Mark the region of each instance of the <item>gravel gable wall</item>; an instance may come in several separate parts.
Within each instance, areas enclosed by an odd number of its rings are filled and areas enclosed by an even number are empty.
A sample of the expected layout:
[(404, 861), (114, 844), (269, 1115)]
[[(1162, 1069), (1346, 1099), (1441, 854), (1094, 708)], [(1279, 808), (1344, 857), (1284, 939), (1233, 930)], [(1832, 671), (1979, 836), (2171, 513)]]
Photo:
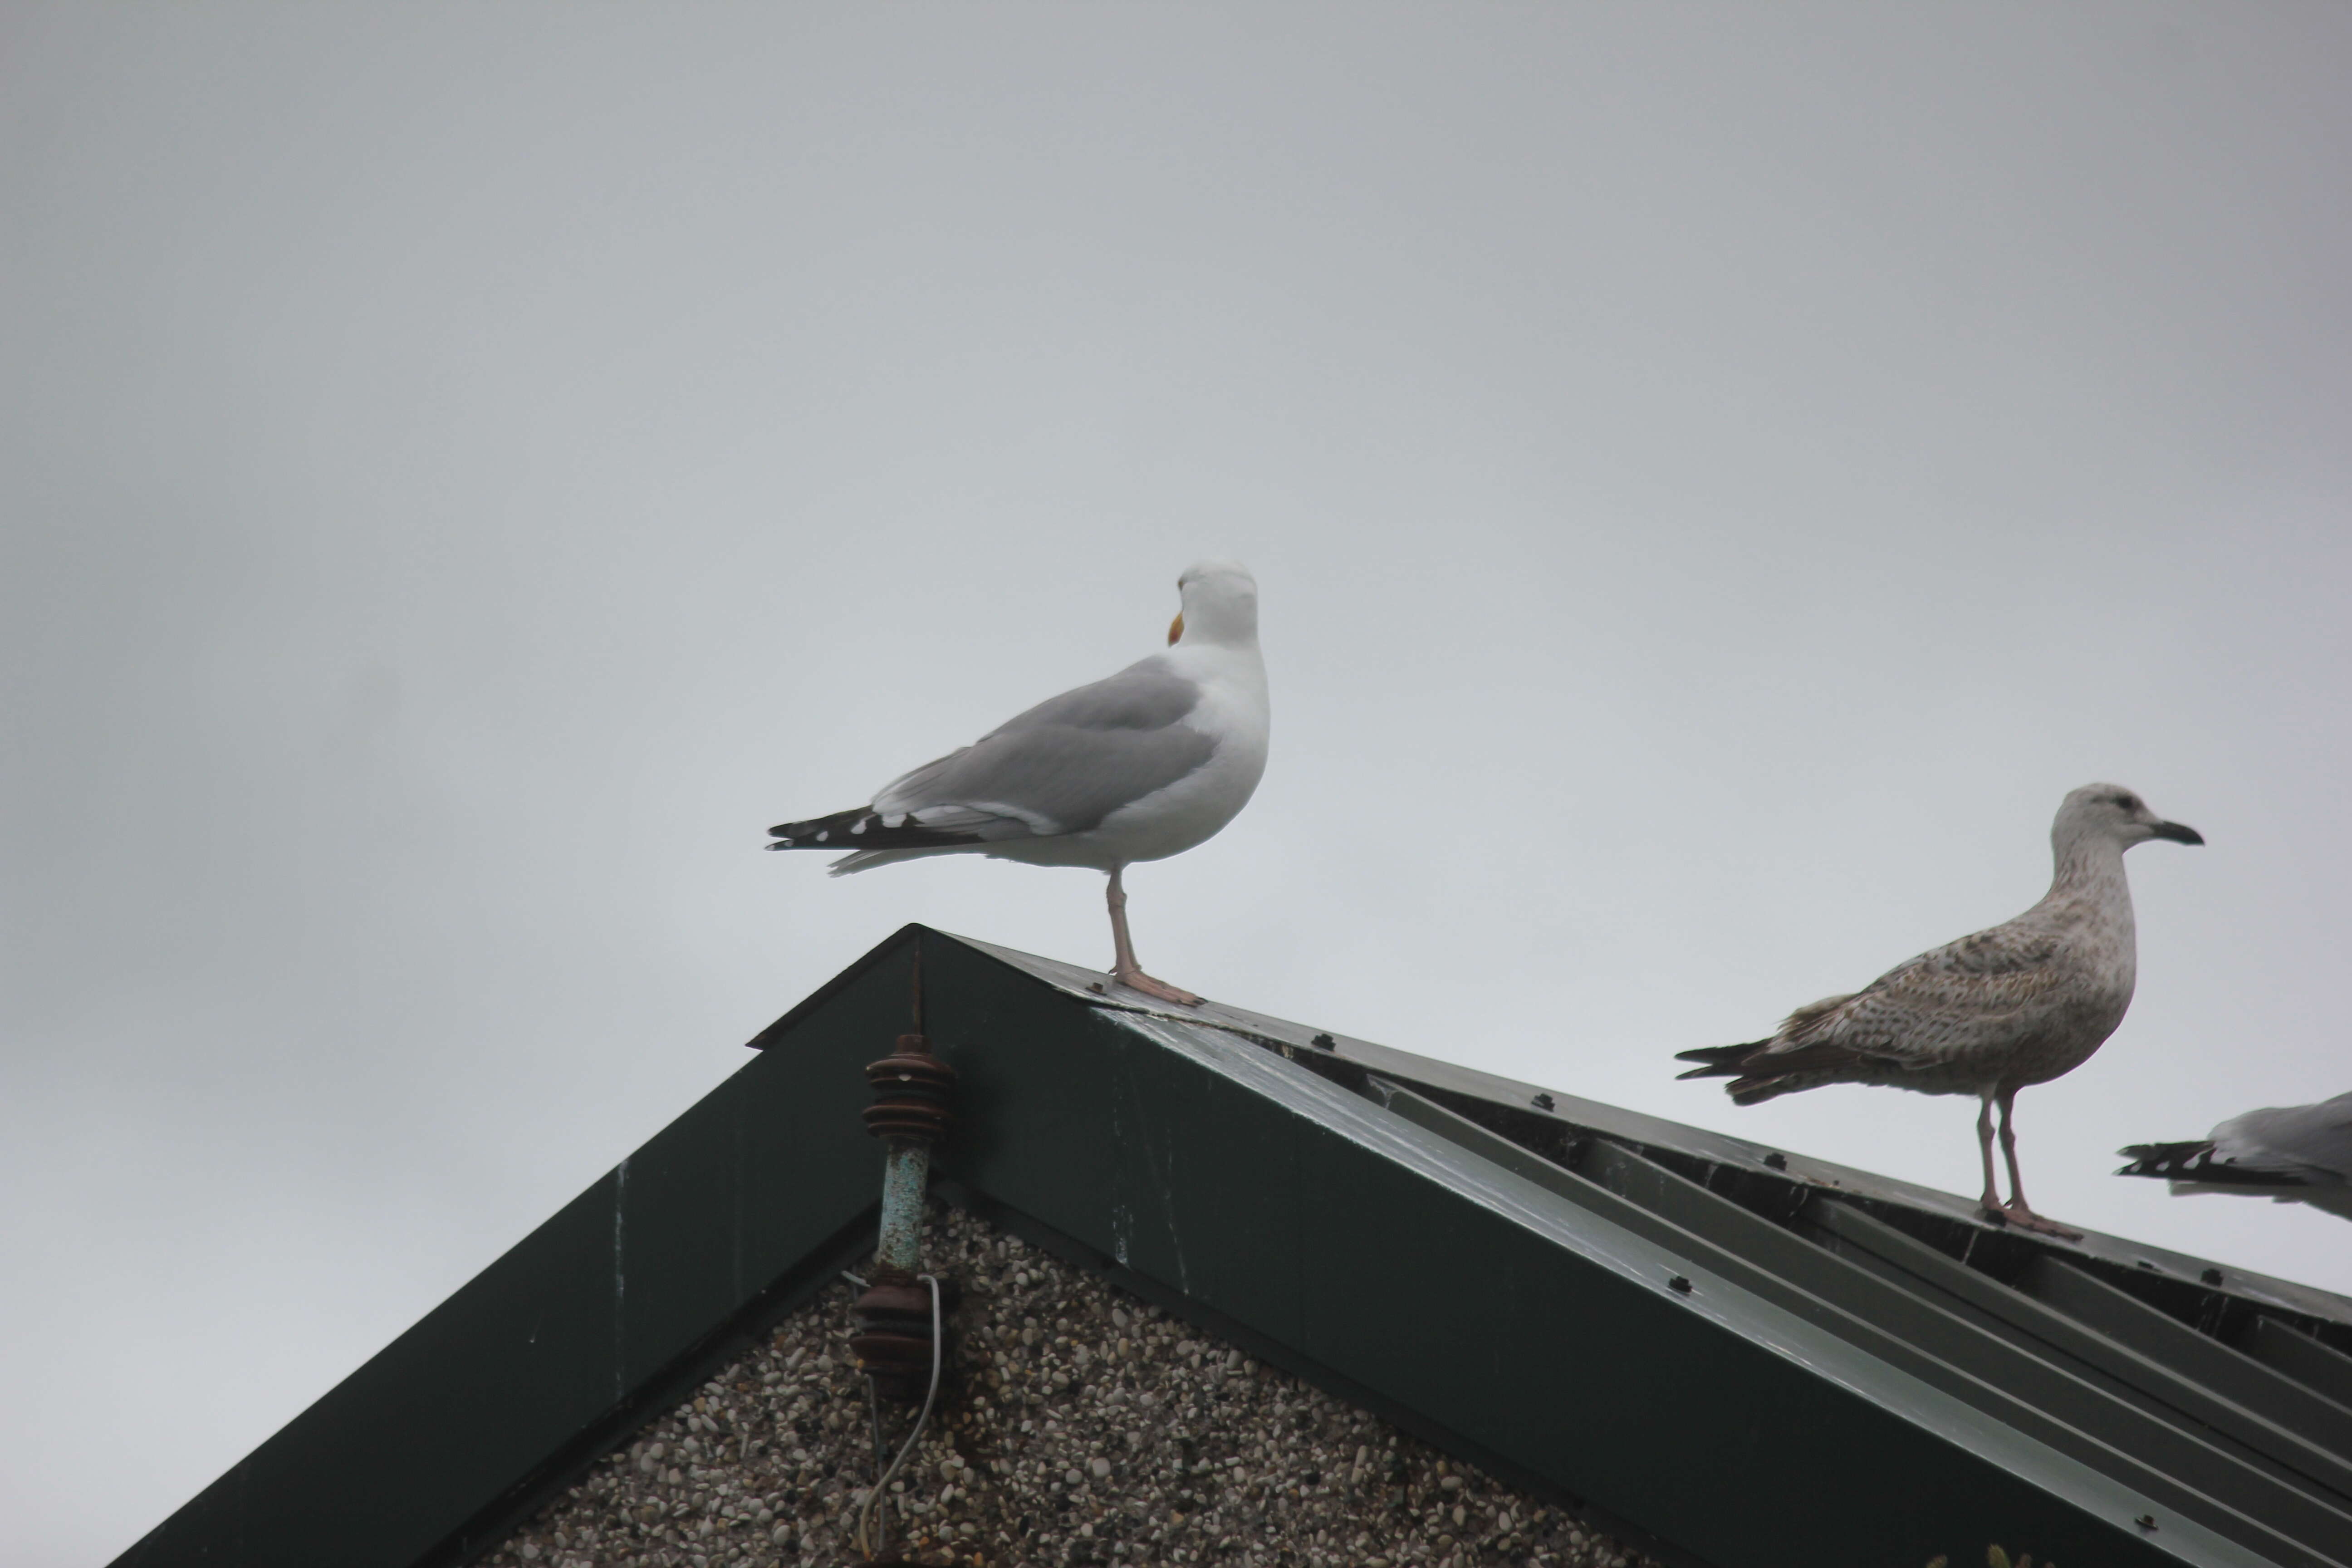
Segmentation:
[[(961, 1374), (894, 1488), (894, 1534), (915, 1561), (938, 1564), (1300, 1565), (1617, 1568), (1645, 1561), (1407, 1436), (961, 1212), (934, 1207), (924, 1257), (967, 1289), (954, 1329)], [(555, 1500), (485, 1559), (496, 1566), (705, 1568), (856, 1562), (847, 1535), (877, 1468), (865, 1388), (847, 1353), (851, 1289), (833, 1286)], [(885, 1430), (895, 1451), (912, 1416), (885, 1408)]]

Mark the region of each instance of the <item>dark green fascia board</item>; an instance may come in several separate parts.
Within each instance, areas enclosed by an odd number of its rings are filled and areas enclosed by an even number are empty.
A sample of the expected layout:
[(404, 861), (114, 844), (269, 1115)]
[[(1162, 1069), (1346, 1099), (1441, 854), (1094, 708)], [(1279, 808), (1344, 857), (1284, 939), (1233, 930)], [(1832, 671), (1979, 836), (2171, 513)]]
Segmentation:
[(804, 1015), (787, 1048), (750, 1061), (117, 1559), (117, 1567), (397, 1568), (464, 1562), (497, 1539), (555, 1485), (686, 1390), (755, 1324), (787, 1312), (826, 1283), (837, 1265), (870, 1245), (881, 1161), (858, 1116), (869, 1095), (860, 1069), (907, 1026), (909, 946), (894, 938)]

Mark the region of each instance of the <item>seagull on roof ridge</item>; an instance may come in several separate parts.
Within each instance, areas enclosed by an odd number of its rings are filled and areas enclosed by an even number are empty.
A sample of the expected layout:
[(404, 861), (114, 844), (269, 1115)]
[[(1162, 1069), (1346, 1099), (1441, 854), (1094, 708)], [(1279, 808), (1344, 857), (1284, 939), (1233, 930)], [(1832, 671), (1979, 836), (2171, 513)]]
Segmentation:
[[(2073, 1240), (2080, 1236), (2033, 1213), (2021, 1190), (2011, 1118), (2018, 1090), (2061, 1077), (2094, 1054), (2125, 1017), (2136, 984), (2136, 928), (2122, 854), (2133, 845), (2157, 837), (2195, 846), (2205, 841), (2194, 829), (2159, 818), (2132, 790), (2096, 783), (2069, 793), (2052, 825), (2054, 878), (2045, 898), (2016, 919), (1912, 958), (1855, 994), (1829, 997), (1795, 1010), (1769, 1039), (1680, 1052), (1677, 1058), (1705, 1063), (1681, 1078), (1730, 1077), (1727, 1090), (1740, 1106), (1835, 1082), (1890, 1086), (1933, 1094), (1974, 1094), (1982, 1101), (1978, 1128), (1984, 1186), (1979, 1204), (1988, 1217)], [(1998, 1197), (1991, 1154), (1995, 1105), (2011, 1195), (2005, 1205)]]
[(2352, 1219), (2352, 1092), (2314, 1104), (2252, 1110), (2222, 1121), (2203, 1140), (2128, 1146), (2118, 1152), (2134, 1162), (2116, 1173), (2168, 1178), (2173, 1196), (2218, 1194), (2271, 1197), (2277, 1202), (2300, 1202)]
[(1221, 830), (1248, 802), (1264, 772), (1270, 724), (1266, 680), (1258, 641), (1257, 584), (1239, 562), (1212, 560), (1191, 566), (1178, 580), (1182, 607), (1167, 632), (1169, 647), (1109, 677), (1039, 703), (970, 745), (901, 775), (878, 791), (869, 805), (770, 828), (772, 849), (849, 849), (830, 869), (837, 876), (931, 855), (971, 853), (1040, 865), (1086, 867), (1108, 872), (1107, 899), (1114, 939), (1113, 976), (1120, 984), (1169, 1003), (1193, 1006), (1201, 997), (1146, 974), (1136, 959), (1126, 920), (1125, 867), (1192, 849)]

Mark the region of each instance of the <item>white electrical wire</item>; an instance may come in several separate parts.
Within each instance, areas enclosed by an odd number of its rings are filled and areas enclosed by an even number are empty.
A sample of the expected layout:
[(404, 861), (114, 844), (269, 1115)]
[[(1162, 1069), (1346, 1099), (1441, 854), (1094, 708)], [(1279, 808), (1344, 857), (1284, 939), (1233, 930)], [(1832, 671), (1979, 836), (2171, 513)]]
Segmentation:
[(877, 1507), (919, 1441), (932, 1408), (940, 1378), (942, 1348), (940, 1282), (929, 1274), (917, 1276), (929, 1287), (931, 1305), (931, 1364), (929, 1383), (918, 1420), (894, 1460), (874, 1486), (861, 1508), (855, 1535), (860, 1551), (870, 1560), (877, 1549), (869, 1533), (869, 1523)]

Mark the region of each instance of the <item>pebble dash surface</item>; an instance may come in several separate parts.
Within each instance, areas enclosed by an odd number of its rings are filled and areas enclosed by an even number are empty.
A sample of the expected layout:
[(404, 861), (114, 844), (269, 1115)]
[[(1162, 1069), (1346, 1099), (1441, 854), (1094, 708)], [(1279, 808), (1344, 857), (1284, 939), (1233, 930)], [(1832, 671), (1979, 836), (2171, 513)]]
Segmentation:
[[(891, 1539), (913, 1563), (962, 1565), (1216, 1563), (1231, 1568), (1650, 1568), (1649, 1560), (1357, 1410), (963, 1213), (934, 1205), (923, 1245), (927, 1265), (962, 1282), (965, 1300), (951, 1327), (961, 1374), (893, 1488)], [(877, 1473), (865, 1385), (848, 1353), (850, 1288), (835, 1284), (613, 1453), (478, 1561), (501, 1568), (760, 1568), (859, 1562), (850, 1539), (856, 1511)], [(912, 1416), (885, 1407), (885, 1428), (894, 1451)]]

